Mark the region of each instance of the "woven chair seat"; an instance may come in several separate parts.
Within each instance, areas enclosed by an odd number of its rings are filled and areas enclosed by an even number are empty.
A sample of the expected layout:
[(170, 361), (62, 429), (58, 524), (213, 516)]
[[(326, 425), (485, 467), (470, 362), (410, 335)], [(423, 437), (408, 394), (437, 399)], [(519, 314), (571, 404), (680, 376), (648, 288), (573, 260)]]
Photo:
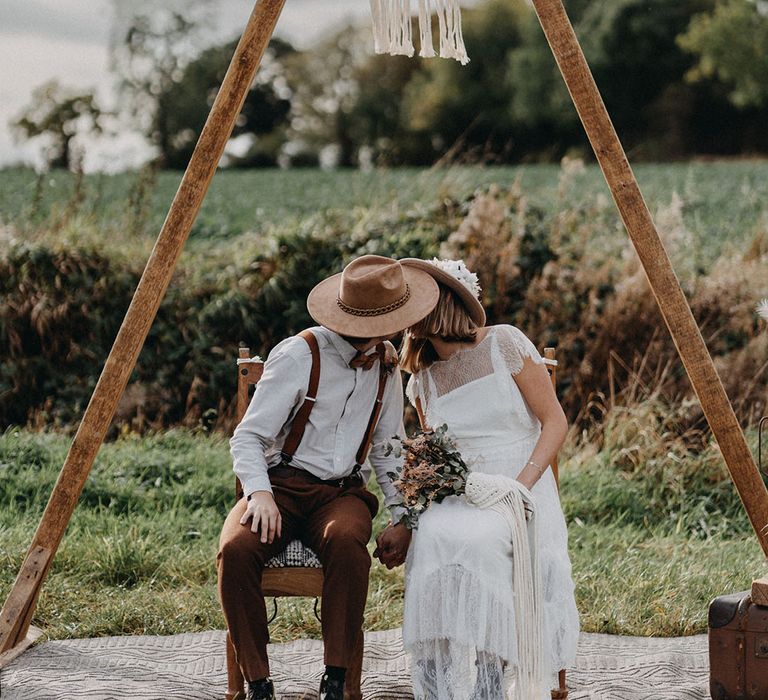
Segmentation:
[(321, 564), (315, 552), (310, 548), (306, 546), (299, 540), (292, 540), (284, 550), (273, 557), (266, 564), (267, 568), (303, 567), (316, 568), (322, 568)]

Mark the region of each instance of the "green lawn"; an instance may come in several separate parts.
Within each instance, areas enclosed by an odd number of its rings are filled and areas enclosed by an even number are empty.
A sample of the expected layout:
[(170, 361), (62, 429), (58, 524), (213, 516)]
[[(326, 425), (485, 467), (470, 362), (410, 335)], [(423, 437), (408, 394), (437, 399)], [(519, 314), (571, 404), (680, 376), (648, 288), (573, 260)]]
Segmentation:
[[(366, 172), (355, 171), (283, 170), (223, 171), (216, 174), (191, 234), (190, 251), (209, 249), (212, 241), (231, 239), (245, 233), (264, 233), (276, 226), (295, 226), (297, 222), (331, 210), (371, 209), (385, 211), (393, 206), (401, 211), (432, 205), (446, 197), (465, 198), (477, 188), (495, 184), (503, 188), (517, 184), (533, 204), (551, 214), (595, 199), (618, 221), (608, 189), (596, 164), (565, 176), (558, 164), (497, 167), (452, 167), (445, 169), (406, 168)], [(104, 237), (119, 237), (125, 242), (126, 231), (138, 227), (138, 236), (155, 239), (182, 174), (163, 171), (141, 191), (140, 174), (87, 175), (78, 191), (76, 175), (58, 171), (39, 178), (30, 170), (8, 169), (0, 172), (0, 222), (24, 233), (37, 228), (51, 229), (76, 212), (78, 225), (94, 226)], [(750, 241), (768, 216), (768, 161), (705, 162), (636, 165), (637, 178), (653, 214), (674, 207), (673, 198), (680, 203), (682, 220), (709, 261), (724, 251)]]
[[(226, 438), (173, 430), (163, 434), (141, 438), (129, 435), (103, 447), (85, 488), (40, 599), (34, 623), (45, 630), (50, 639), (131, 634), (167, 634), (225, 627), (216, 597), (215, 556), (219, 530), (232, 500), (233, 479)], [(693, 531), (684, 520), (645, 522), (618, 503), (613, 514), (597, 506), (600, 498), (615, 500), (606, 487), (585, 506), (584, 494), (595, 491), (595, 465), (600, 459), (584, 459), (584, 449), (577, 449), (562, 467), (563, 500), (570, 528), (570, 548), (583, 630), (622, 634), (681, 635), (705, 632), (707, 604), (714, 595), (745, 589), (761, 571), (761, 551), (744, 518), (736, 515), (730, 529), (713, 528), (709, 538)], [(6, 597), (70, 443), (68, 437), (11, 430), (0, 438), (0, 596)], [(387, 629), (401, 624), (403, 583), (402, 570), (388, 571), (376, 562), (372, 571), (366, 619), (367, 629)], [(274, 641), (321, 634), (309, 600), (280, 603), (282, 612), (271, 628)], [(619, 471), (608, 468), (602, 483), (614, 478), (627, 481)], [(385, 525), (386, 514), (380, 512), (374, 531)], [(720, 516), (716, 513), (711, 516), (714, 525)]]

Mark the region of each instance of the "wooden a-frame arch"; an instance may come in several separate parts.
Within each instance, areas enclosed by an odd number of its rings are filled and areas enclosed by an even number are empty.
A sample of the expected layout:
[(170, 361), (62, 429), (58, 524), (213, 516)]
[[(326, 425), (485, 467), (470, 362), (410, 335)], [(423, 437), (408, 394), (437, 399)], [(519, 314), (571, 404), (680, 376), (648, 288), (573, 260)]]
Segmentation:
[[(243, 34), (180, 185), (67, 456), (26, 557), (0, 614), (0, 667), (31, 643), (30, 624), (39, 592), (149, 330), (262, 57), (286, 0), (258, 0)], [(542, 26), (661, 311), (764, 553), (768, 556), (768, 493), (648, 210), (564, 8), (561, 0), (532, 0)]]

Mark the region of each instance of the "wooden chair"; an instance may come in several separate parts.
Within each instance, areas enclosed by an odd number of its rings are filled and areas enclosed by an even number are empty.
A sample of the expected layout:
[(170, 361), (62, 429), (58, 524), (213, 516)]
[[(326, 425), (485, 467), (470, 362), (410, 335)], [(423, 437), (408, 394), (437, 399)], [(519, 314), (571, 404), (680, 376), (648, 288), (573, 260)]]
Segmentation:
[[(315, 610), (317, 615), (317, 600), (322, 596), (323, 580), (322, 568), (314, 552), (297, 540), (290, 543), (286, 550), (269, 561), (262, 575), (262, 588), (265, 597), (312, 597), (316, 599)], [(236, 423), (241, 421), (248, 406), (250, 388), (258, 383), (263, 373), (263, 362), (258, 358), (250, 358), (248, 348), (240, 348), (237, 362), (238, 378), (236, 413)], [(362, 700), (361, 677), (364, 641), (362, 628), (354, 655), (347, 670), (345, 689), (345, 700)], [(228, 687), (225, 700), (242, 700), (245, 696), (243, 675), (236, 661), (230, 638), (227, 633), (227, 657)], [(236, 501), (243, 497), (241, 482), (236, 477), (235, 491)], [(288, 563), (297, 560), (301, 561), (300, 565)]]
[[(558, 362), (555, 358), (555, 349), (551, 347), (546, 347), (543, 355), (545, 364), (549, 373), (553, 388), (557, 391), (557, 372)], [(567, 700), (568, 696), (568, 689), (566, 683), (566, 669), (561, 669), (558, 674), (558, 688), (551, 691), (551, 696), (552, 700)], [(551, 461), (551, 466), (555, 480), (556, 485), (559, 493), (559, 474), (558, 461), (557, 456)]]

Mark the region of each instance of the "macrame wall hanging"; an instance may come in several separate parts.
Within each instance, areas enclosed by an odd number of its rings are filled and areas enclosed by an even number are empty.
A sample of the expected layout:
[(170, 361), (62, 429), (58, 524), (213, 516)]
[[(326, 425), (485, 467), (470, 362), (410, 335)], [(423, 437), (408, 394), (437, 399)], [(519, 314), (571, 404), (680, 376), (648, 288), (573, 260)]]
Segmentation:
[[(418, 4), (418, 16), (420, 40), (420, 57), (433, 57), (437, 55), (434, 48), (432, 33), (432, 15), (436, 12), (439, 31), (439, 56), (446, 58), (454, 58), (464, 65), (469, 62), (462, 34), (460, 0), (416, 0)], [(412, 36), (411, 8), (412, 0), (370, 0), (373, 19), (374, 43), (375, 52), (399, 55), (413, 56), (415, 51)]]

